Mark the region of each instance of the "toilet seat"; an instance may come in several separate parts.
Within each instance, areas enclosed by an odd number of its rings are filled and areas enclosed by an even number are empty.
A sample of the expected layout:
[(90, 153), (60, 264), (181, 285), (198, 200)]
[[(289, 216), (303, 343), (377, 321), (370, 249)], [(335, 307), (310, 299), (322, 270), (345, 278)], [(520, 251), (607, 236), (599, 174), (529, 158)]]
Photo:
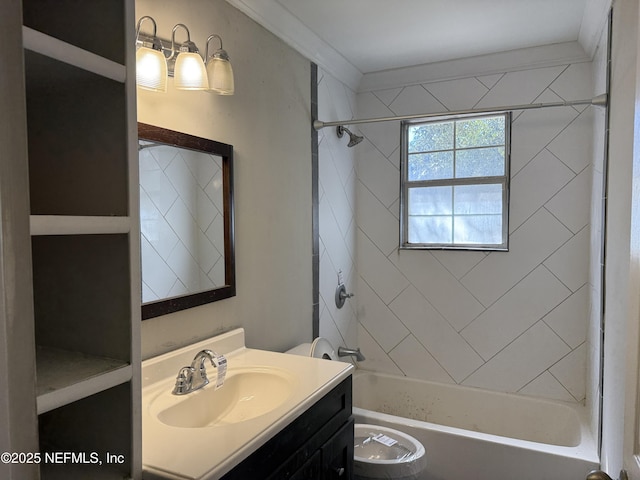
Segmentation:
[(338, 358), (333, 347), (330, 342), (326, 339), (322, 337), (317, 337), (311, 345), (310, 356), (317, 358), (322, 358), (330, 360), (337, 360)]
[(356, 423), (354, 429), (354, 471), (356, 479), (414, 479), (426, 466), (426, 458), (424, 446), (415, 438), (403, 432), (378, 425)]

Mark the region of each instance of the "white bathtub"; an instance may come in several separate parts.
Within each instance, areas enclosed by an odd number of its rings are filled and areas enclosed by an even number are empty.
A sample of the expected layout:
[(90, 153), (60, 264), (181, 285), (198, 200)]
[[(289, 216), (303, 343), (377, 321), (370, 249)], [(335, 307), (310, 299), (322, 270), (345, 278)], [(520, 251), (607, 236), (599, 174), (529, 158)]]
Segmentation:
[(590, 431), (586, 409), (569, 404), (453, 385), (411, 379), (404, 377), (358, 370), (353, 378), (353, 398), (355, 422), (377, 424), (401, 430), (420, 440), (426, 448), (427, 467), (422, 480), (583, 480), (588, 472), (599, 467), (596, 441)]

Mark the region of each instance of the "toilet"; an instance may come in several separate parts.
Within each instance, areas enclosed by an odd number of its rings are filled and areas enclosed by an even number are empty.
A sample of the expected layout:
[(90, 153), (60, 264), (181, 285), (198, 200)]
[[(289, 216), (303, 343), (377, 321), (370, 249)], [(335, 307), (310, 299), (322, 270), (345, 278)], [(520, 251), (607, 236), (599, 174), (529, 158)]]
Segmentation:
[[(356, 423), (354, 427), (354, 480), (384, 479), (397, 480), (415, 480), (419, 478), (420, 474), (426, 467), (426, 454), (424, 446), (417, 439), (403, 432), (378, 425)], [(324, 338), (318, 337), (313, 342), (299, 345), (284, 353), (334, 360), (338, 359), (334, 349), (330, 342)]]
[(416, 438), (397, 430), (377, 425), (355, 423), (354, 431), (354, 480), (381, 479), (416, 480), (426, 466), (426, 458), (424, 446)]

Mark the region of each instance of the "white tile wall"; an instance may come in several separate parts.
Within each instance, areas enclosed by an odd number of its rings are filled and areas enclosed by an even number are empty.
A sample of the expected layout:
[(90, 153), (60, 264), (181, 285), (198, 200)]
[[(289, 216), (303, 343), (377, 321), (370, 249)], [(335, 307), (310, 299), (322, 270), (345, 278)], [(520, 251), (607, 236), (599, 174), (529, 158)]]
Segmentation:
[[(431, 83), (426, 86), (427, 90), (432, 93), (447, 110), (452, 111), (468, 109), (468, 105), (475, 105), (481, 98), (487, 94), (489, 88), (476, 78), (467, 78), (450, 81)], [(427, 112), (417, 112), (421, 114)]]
[(389, 355), (390, 359), (401, 369), (401, 373), (413, 378), (438, 381), (445, 383), (454, 383), (447, 372), (421, 343), (413, 336), (408, 336)]
[(519, 391), (522, 394), (535, 396), (539, 396), (570, 402), (575, 402), (575, 398), (566, 389), (548, 370), (543, 373)]
[(548, 149), (544, 149), (530, 161), (530, 162), (511, 178), (510, 201), (509, 229), (512, 233), (526, 221), (548, 201), (563, 187), (572, 180), (575, 174), (554, 155)]
[(461, 335), (480, 353), (485, 360), (489, 360), (510, 342), (514, 340), (568, 297), (571, 293), (548, 269), (540, 265), (474, 320), (471, 324), (461, 331)]
[(589, 308), (588, 310), (590, 289), (588, 285), (585, 285), (570, 296), (547, 315), (543, 319), (570, 347), (574, 349), (584, 343), (587, 338), (587, 330), (584, 319), (589, 317)]
[(365, 327), (377, 341), (379, 345), (385, 352), (389, 352), (410, 334), (409, 330), (390, 308), (382, 301), (371, 287), (364, 281), (358, 282), (358, 319), (361, 325)]
[(419, 290), (422, 294), (447, 320), (455, 329), (460, 330), (466, 326), (485, 309), (477, 299), (465, 286), (428, 252), (424, 251), (403, 251), (398, 254), (395, 253), (390, 257), (397, 267), (401, 278), (405, 278)]
[(512, 72), (507, 72), (489, 91), (476, 105), (472, 105), (467, 108), (476, 107), (489, 107), (505, 105), (511, 105), (528, 104), (534, 102), (548, 86), (556, 80), (563, 72), (567, 68), (561, 67), (549, 67), (543, 68)]
[(451, 325), (422, 295), (415, 287), (410, 286), (401, 293), (389, 306), (394, 313), (411, 332), (413, 337), (426, 349), (454, 380), (460, 382), (482, 365), (483, 361), (479, 356)]
[(385, 255), (389, 255), (397, 248), (398, 244), (397, 218), (379, 201), (375, 195), (371, 192), (360, 182), (357, 183), (357, 196), (360, 200), (361, 208), (358, 209), (358, 216), (357, 220), (358, 226), (362, 232), (375, 242), (377, 248)]
[(590, 213), (589, 208), (585, 208), (584, 203), (590, 204), (590, 198), (592, 178), (592, 174), (591, 167), (587, 167), (552, 198), (547, 205), (550, 212), (557, 218), (568, 228), (575, 233), (584, 228), (590, 221)]
[(392, 301), (409, 285), (409, 281), (390, 259), (381, 251), (377, 247), (363, 231), (359, 229), (357, 240), (357, 250), (358, 272), (361, 279), (367, 283), (387, 305)]
[[(592, 129), (593, 116), (589, 108), (558, 108), (515, 112), (512, 133), (510, 252), (397, 251), (400, 122), (360, 125), (366, 141), (356, 147), (357, 177), (355, 212), (357, 239), (358, 315), (358, 343), (367, 357), (360, 367), (427, 379), (580, 402), (585, 400), (591, 294), (598, 289), (590, 285), (589, 270), (597, 224), (591, 225), (591, 195), (593, 178)], [(358, 117), (373, 117), (592, 97), (591, 64), (587, 63), (511, 72), (357, 94)]]
[[(558, 136), (578, 116), (578, 112), (572, 108), (557, 108), (555, 109), (535, 109), (525, 111), (514, 120), (512, 127), (512, 147), (511, 170), (512, 175), (516, 174)], [(561, 97), (546, 88), (535, 101), (542, 102), (551, 102), (562, 101)]]
[[(396, 115), (406, 115), (437, 112), (443, 111), (444, 105), (440, 102), (421, 85), (414, 85), (402, 89), (401, 93), (396, 97), (389, 107)], [(398, 128), (398, 124), (396, 122), (393, 127)]]
[[(487, 388), (510, 392), (517, 392), (572, 352), (571, 350), (544, 322), (540, 321), (509, 344), (466, 379), (463, 384), (471, 386)], [(581, 377), (584, 378), (584, 372), (577, 371)]]
[[(338, 272), (342, 271), (347, 291), (356, 294), (358, 277), (355, 260), (356, 248), (355, 200), (356, 196), (355, 149), (347, 147), (348, 141), (345, 137), (338, 139), (335, 128), (325, 128), (319, 132), (319, 187), (320, 280), (319, 284), (320, 320), (320, 335), (328, 339), (336, 349), (341, 345), (357, 347), (358, 326), (356, 316), (359, 295), (346, 301), (342, 309), (338, 309), (335, 304), (335, 291), (338, 284)], [(323, 120), (335, 120), (353, 117), (356, 100), (355, 92), (319, 68), (318, 73), (318, 117)], [(384, 338), (384, 332), (377, 333)]]
[(490, 306), (563, 245), (571, 238), (571, 232), (549, 212), (545, 208), (541, 208), (509, 237), (509, 252), (495, 252), (490, 254), (461, 279), (461, 283), (486, 307)]

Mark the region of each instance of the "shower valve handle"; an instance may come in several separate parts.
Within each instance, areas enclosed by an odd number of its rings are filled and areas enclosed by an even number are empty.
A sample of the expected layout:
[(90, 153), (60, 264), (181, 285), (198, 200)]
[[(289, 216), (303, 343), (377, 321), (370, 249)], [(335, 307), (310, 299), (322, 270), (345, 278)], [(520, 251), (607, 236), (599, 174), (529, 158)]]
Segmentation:
[(345, 300), (354, 296), (354, 293), (347, 293), (345, 285), (341, 283), (338, 286), (335, 293), (335, 299), (336, 307), (340, 309), (344, 306)]

